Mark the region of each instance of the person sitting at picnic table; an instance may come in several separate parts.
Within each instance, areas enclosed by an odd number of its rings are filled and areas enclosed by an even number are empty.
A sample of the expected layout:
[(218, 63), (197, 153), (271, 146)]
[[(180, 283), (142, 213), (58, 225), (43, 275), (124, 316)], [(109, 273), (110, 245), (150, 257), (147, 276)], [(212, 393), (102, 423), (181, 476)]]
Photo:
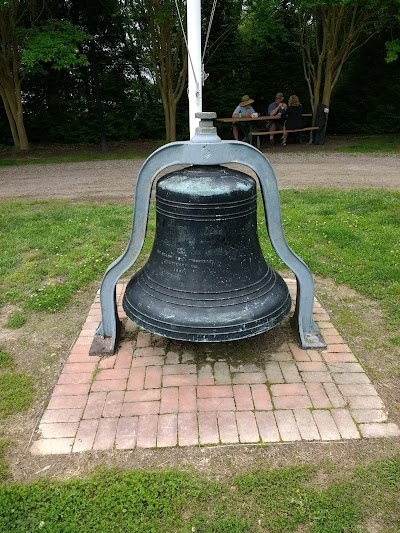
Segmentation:
[[(250, 117), (255, 114), (254, 108), (250, 105), (255, 101), (248, 96), (250, 95), (244, 95), (241, 101), (232, 114), (232, 118), (243, 118)], [(245, 135), (244, 141), (246, 139), (249, 132), (249, 126), (247, 122), (237, 123), (233, 122), (233, 131), (234, 139), (238, 141), (239, 139), (239, 124)]]
[[(283, 101), (284, 97), (283, 93), (279, 92), (276, 95), (275, 100), (268, 106), (267, 113), (268, 116), (275, 116), (281, 114), (285, 110), (287, 106)], [(271, 132), (276, 131), (277, 129), (282, 127), (282, 122), (277, 120), (273, 120), (267, 123), (267, 130)], [(270, 135), (270, 144), (274, 144), (274, 135)]]
[[(291, 95), (288, 101), (288, 107), (281, 113), (281, 118), (285, 120), (284, 126), (284, 130), (299, 129), (303, 128), (303, 121), (302, 117), (303, 109), (298, 97), (295, 95)], [(288, 136), (288, 132), (284, 131), (282, 139), (282, 145), (286, 146)]]

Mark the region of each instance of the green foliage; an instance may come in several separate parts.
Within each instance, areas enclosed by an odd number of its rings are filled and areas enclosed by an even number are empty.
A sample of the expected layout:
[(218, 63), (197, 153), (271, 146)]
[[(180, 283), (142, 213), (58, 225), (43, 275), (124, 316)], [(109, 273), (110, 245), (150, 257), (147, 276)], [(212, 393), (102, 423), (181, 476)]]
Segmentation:
[(23, 326), (26, 322), (26, 317), (19, 311), (15, 311), (9, 316), (5, 325), (8, 328), (13, 329), (17, 329)]
[(9, 473), (9, 471), (4, 457), (7, 446), (10, 444), (9, 440), (3, 439), (0, 438), (0, 484), (4, 482), (8, 477)]
[(250, 498), (254, 502), (252, 506), (259, 505), (262, 526), (269, 531), (284, 532), (297, 531), (299, 524), (307, 525), (311, 531), (320, 532), (341, 532), (352, 528), (359, 518), (355, 499), (352, 495), (352, 487), (350, 483), (343, 482), (339, 483), (334, 482), (319, 491), (305, 484), (312, 479), (313, 469), (305, 467), (293, 467), (269, 472), (259, 472), (237, 477), (237, 483), (245, 497), (247, 503)]
[[(72, 143), (100, 141), (100, 106), (107, 140), (162, 139), (165, 134), (163, 107), (155, 81), (149, 74), (151, 70), (148, 51), (137, 39), (129, 40), (122, 7), (133, 2), (74, 0), (70, 2), (51, 3), (51, 12), (55, 22), (46, 23), (47, 12), (43, 12), (40, 21), (41, 26), (27, 33), (24, 29), (21, 44), (23, 55), (23, 101), (26, 127), (30, 142), (57, 142)], [(208, 43), (204, 58), (205, 70), (209, 75), (203, 87), (203, 109), (215, 110), (219, 116), (229, 116), (243, 94), (250, 94), (255, 101), (254, 108), (263, 114), (277, 91), (283, 91), (286, 97), (293, 93), (298, 95), (306, 111), (310, 111), (309, 92), (305, 81), (298, 37), (298, 7), (340, 4), (339, 0), (329, 2), (305, 1), (297, 2), (254, 0), (243, 2), (239, 0), (227, 0), (217, 3)], [(396, 102), (400, 87), (400, 63), (395, 61), (398, 39), (398, 21), (394, 18), (394, 27), (382, 31), (350, 56), (344, 67), (331, 99), (328, 132), (365, 134), (400, 132)], [(177, 139), (188, 139), (188, 102), (185, 90), (177, 108)], [(5, 110), (0, 108), (0, 144), (13, 144)], [(100, 74), (99, 105), (93, 78), (94, 60), (92, 51), (86, 40), (91, 35), (95, 36), (96, 63)], [(202, 28), (203, 42), (214, 0), (203, 0), (202, 5)], [(232, 137), (231, 127), (223, 125), (219, 128), (224, 138)], [(383, 2), (379, 9), (382, 14), (387, 13), (389, 2)], [(174, 9), (173, 2), (163, 3), (163, 9)], [(19, 29), (31, 27), (24, 18)], [(3, 7), (11, 2), (3, 0)]]
[(260, 46), (265, 50), (272, 49), (279, 43), (288, 42), (290, 34), (290, 30), (285, 22), (288, 14), (282, 7), (282, 2), (279, 0), (274, 0), (266, 2), (263, 0), (251, 0), (246, 3), (246, 7), (239, 30), (243, 38), (243, 41), (251, 46)]
[[(91, 530), (101, 532), (170, 533), (185, 532), (208, 533), (251, 533), (255, 531), (267, 531), (273, 533), (297, 532), (301, 530), (324, 533), (363, 530), (364, 522), (378, 520), (386, 531), (395, 531), (399, 516), (398, 499), (400, 458), (395, 457), (367, 465), (360, 465), (355, 471), (337, 472), (335, 478), (325, 472), (323, 468), (293, 467), (274, 470), (261, 469), (238, 476), (226, 483), (206, 480), (197, 474), (186, 474), (176, 470), (151, 472), (137, 471), (102, 470), (85, 479), (74, 479), (66, 481), (44, 480), (28, 484), (17, 483), (0, 486), (0, 530), (9, 532), (41, 530), (55, 533), (69, 531), (79, 533)], [(317, 480), (322, 474), (326, 481), (320, 487)]]
[[(33, 386), (32, 379), (25, 374), (13, 372), (14, 363), (11, 355), (6, 352), (0, 351), (0, 419), (27, 409), (31, 403), (33, 398)], [(2, 465), (2, 453), (4, 449), (4, 442), (0, 439), (0, 482), (4, 471)]]
[[(26, 410), (30, 405), (33, 399), (34, 392), (32, 379), (28, 375), (19, 373), (13, 372), (14, 364), (12, 356), (8, 352), (0, 351), (0, 419), (13, 414)], [(0, 482), (5, 468), (2, 465), (2, 456), (5, 446), (4, 442), (0, 438)]]
[(377, 461), (370, 465), (360, 465), (356, 468), (355, 475), (355, 496), (360, 498), (361, 508), (362, 513), (367, 517), (372, 516), (375, 518), (375, 523), (382, 524), (382, 531), (393, 532), (398, 532), (400, 528), (399, 498), (400, 490), (400, 457), (397, 455), (393, 457)]
[(69, 531), (80, 532), (92, 530), (104, 533), (109, 532), (126, 532), (131, 531), (147, 533), (152, 532), (156, 533), (177, 531), (185, 525), (181, 515), (190, 499), (194, 502), (201, 498), (201, 484), (185, 475), (178, 472), (161, 472), (149, 473), (136, 471), (124, 473), (112, 470), (103, 472), (86, 480), (75, 479), (64, 483), (47, 481), (26, 485), (18, 484), (0, 489), (0, 530), (11, 531), (34, 530), (41, 526), (43, 531), (49, 531), (53, 533)]
[(60, 21), (52, 20), (40, 27), (32, 28), (26, 49), (22, 53), (22, 61), (26, 69), (33, 70), (43, 63), (49, 63), (53, 69), (58, 70), (82, 66), (86, 66), (89, 64), (86, 56), (79, 51), (78, 47), (82, 42), (92, 37), (67, 21)]
[(397, 60), (400, 52), (400, 39), (396, 39), (394, 40), (386, 43), (387, 53), (386, 57), (385, 59), (387, 63), (390, 63)]
[(28, 375), (12, 372), (0, 372), (0, 419), (13, 414), (26, 410), (30, 405), (33, 399), (33, 387), (32, 380)]
[(389, 64), (384, 60), (385, 54), (385, 43), (390, 37), (390, 31), (384, 31), (369, 40), (364, 46), (354, 52), (346, 63), (331, 100), (328, 127), (329, 132), (344, 133), (354, 133), (360, 135), (398, 133), (400, 129), (396, 102), (400, 89), (400, 61)]
[(12, 355), (6, 352), (2, 351), (0, 351), (0, 370), (7, 368), (11, 368), (14, 366), (13, 359)]

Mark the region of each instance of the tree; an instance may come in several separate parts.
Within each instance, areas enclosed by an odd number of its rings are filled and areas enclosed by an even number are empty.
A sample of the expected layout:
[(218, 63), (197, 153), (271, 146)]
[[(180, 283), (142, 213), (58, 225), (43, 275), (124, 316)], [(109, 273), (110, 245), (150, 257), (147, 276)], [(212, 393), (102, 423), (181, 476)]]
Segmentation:
[(304, 104), (308, 96), (308, 91), (304, 77), (299, 51), (298, 32), (298, 18), (289, 0), (247, 0), (242, 22), (240, 26), (241, 44), (240, 49), (245, 61), (240, 63), (240, 74), (242, 79), (244, 68), (248, 70), (246, 90), (242, 94), (251, 92), (251, 97), (255, 99), (255, 109), (265, 114), (267, 108), (277, 93), (282, 91), (288, 98), (290, 94), (296, 94)]
[(242, 19), (242, 0), (225, 0), (214, 5), (214, 0), (202, 0), (202, 40), (204, 69), (207, 76), (203, 89), (203, 109), (207, 111), (215, 111), (223, 116), (230, 116), (237, 100), (247, 92), (249, 74), (245, 69), (247, 62), (243, 61), (243, 47), (238, 29)]
[(385, 20), (384, 11), (380, 2), (364, 0), (302, 0), (294, 2), (294, 8), (298, 14), (300, 35), (301, 52), (305, 77), (309, 90), (314, 119), (318, 104), (322, 103), (329, 107), (332, 92), (339, 78), (345, 63), (351, 54), (373, 36), (382, 26)]
[[(22, 99), (22, 83), (24, 72), (40, 67), (41, 63), (50, 63), (55, 70), (88, 64), (85, 56), (79, 52), (78, 45), (90, 36), (80, 31), (67, 21), (56, 21), (48, 20), (44, 11), (44, 3), (40, 0), (0, 0), (0, 95), (3, 101), (15, 146), (23, 150), (27, 150), (29, 145), (24, 122)], [(40, 21), (44, 22), (40, 27)]]
[(161, 96), (165, 117), (166, 142), (176, 141), (176, 108), (186, 85), (187, 67), (187, 53), (185, 41), (181, 26), (180, 17), (182, 17), (182, 26), (186, 27), (185, 17), (186, 11), (184, 0), (138, 0), (121, 0), (122, 8), (126, 16), (127, 30), (133, 51), (142, 49), (147, 56)]
[[(400, 53), (400, 38), (391, 37), (392, 39), (386, 42), (386, 47), (387, 53), (385, 59), (387, 63), (390, 63), (397, 60)], [(400, 0), (393, 0), (393, 17), (390, 18), (394, 21), (394, 27), (397, 35), (399, 35), (400, 13)]]
[(28, 140), (24, 124), (21, 93), (20, 60), (20, 35), (19, 30), (34, 22), (36, 18), (38, 3), (34, 0), (25, 2), (17, 0), (0, 0), (0, 93), (6, 112), (15, 146), (23, 150), (28, 149)]

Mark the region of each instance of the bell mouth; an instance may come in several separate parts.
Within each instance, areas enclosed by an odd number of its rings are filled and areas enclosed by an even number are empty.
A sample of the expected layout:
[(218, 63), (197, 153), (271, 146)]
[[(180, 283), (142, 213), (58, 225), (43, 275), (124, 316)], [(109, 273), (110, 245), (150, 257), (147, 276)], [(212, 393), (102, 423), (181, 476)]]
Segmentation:
[(159, 293), (154, 286), (149, 288), (142, 270), (133, 277), (127, 286), (122, 304), (126, 315), (139, 326), (148, 331), (171, 339), (194, 342), (220, 342), (244, 339), (267, 331), (275, 327), (289, 315), (291, 307), (291, 298), (286, 284), (279, 274), (272, 270), (269, 283), (256, 288), (245, 298), (231, 293), (185, 294), (178, 298), (165, 294), (162, 289)]

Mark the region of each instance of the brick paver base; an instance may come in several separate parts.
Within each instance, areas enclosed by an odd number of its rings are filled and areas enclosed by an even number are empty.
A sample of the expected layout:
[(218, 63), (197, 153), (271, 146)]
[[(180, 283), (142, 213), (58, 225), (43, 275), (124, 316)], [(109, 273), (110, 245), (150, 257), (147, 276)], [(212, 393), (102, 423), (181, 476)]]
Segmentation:
[[(284, 342), (272, 353), (260, 349), (254, 358), (237, 357), (232, 347), (232, 358), (223, 348), (211, 355), (207, 344), (202, 344), (203, 357), (196, 356), (190, 351), (191, 343), (175, 343), (176, 351), (168, 351), (169, 341), (141, 330), (126, 318), (120, 305), (125, 286), (119, 283), (117, 291), (120, 318), (126, 321), (125, 336), (116, 355), (106, 358), (89, 356), (88, 351), (100, 319), (99, 296), (94, 302), (79, 337), (70, 353), (39, 425), (38, 438), (30, 447), (33, 454), (63, 454), (93, 450), (145, 448), (246, 443), (273, 443), (299, 441), (322, 441), (399, 436), (400, 430), (396, 424), (388, 422), (385, 407), (359, 362), (332, 324), (329, 316), (316, 300), (314, 309), (315, 317), (328, 345), (327, 350), (301, 350), (296, 342)], [(295, 298), (295, 281), (286, 280), (293, 298)]]

